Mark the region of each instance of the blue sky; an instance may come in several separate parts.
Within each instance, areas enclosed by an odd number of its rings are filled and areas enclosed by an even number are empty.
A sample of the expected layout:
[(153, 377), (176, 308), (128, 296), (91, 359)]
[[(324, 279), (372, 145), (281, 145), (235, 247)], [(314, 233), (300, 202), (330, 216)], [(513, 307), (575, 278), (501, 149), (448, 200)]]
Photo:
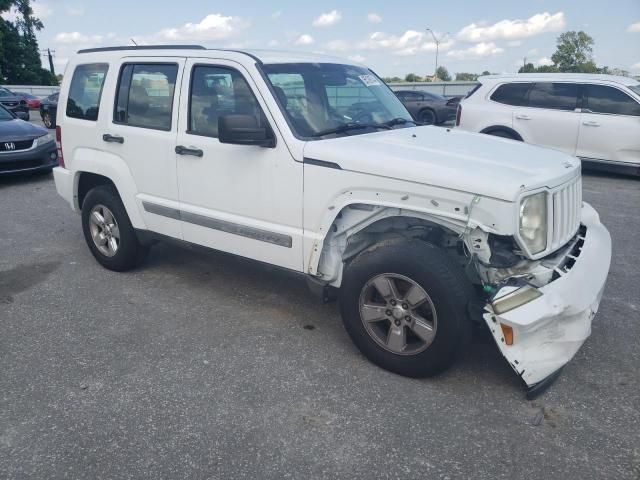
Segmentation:
[(134, 0), (35, 0), (32, 5), (46, 26), (39, 35), (40, 47), (56, 49), (56, 67), (61, 71), (74, 50), (91, 46), (130, 44), (130, 37), (139, 43), (196, 43), (211, 47), (270, 48), (319, 52), (351, 58), (366, 63), (382, 75), (403, 75), (412, 72), (422, 75), (434, 72), (435, 46), (430, 34), (424, 32), (428, 26), (439, 36), (449, 32), (440, 45), (439, 64), (444, 65), (452, 72), (514, 72), (521, 65), (524, 57), (536, 64), (546, 63), (555, 49), (555, 39), (561, 31), (584, 30), (595, 38), (595, 57), (598, 64), (622, 68), (640, 75), (640, 0), (619, 0), (614, 3), (579, 0), (553, 1), (538, 0), (522, 1), (493, 0), (448, 2), (436, 1), (395, 2), (372, 0), (365, 2), (310, 2), (286, 0), (265, 2), (249, 1), (228, 2), (183, 0), (171, 3)]

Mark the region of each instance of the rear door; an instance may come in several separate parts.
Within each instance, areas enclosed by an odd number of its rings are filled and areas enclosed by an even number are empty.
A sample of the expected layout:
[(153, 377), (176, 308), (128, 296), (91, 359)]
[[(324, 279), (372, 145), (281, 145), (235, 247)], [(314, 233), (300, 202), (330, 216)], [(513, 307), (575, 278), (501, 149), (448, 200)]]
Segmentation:
[(171, 237), (182, 238), (181, 224), (177, 213), (179, 201), (174, 148), (177, 134), (177, 115), (179, 103), (179, 91), (185, 59), (177, 57), (126, 57), (116, 66), (118, 74), (113, 107), (106, 131), (101, 132), (104, 149), (122, 158), (135, 182), (137, 202), (148, 229)]
[(574, 155), (576, 150), (580, 120), (580, 114), (578, 108), (578, 99), (579, 85), (574, 83), (550, 82), (536, 82), (528, 92), (525, 106), (515, 108), (513, 112), (513, 127), (522, 137), (525, 142), (550, 147)]
[(576, 155), (582, 158), (640, 164), (640, 103), (622, 90), (613, 86), (589, 84), (583, 86), (583, 106), (581, 116), (579, 137)]

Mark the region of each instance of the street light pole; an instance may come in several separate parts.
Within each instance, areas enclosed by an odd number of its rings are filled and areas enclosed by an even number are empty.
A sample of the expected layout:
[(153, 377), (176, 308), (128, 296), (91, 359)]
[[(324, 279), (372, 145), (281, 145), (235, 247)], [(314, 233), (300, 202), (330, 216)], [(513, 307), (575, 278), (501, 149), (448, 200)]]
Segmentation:
[(444, 38), (448, 35), (448, 32), (443, 34), (439, 39), (436, 36), (433, 30), (427, 27), (426, 31), (430, 33), (432, 35), (434, 42), (436, 46), (435, 69), (434, 75), (437, 79), (438, 61), (439, 49), (439, 45)]

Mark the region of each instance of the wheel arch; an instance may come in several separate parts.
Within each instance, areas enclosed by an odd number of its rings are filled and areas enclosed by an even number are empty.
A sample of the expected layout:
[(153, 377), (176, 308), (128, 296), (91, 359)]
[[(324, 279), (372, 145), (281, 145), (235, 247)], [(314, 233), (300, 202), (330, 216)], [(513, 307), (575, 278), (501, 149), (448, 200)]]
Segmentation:
[(514, 140), (523, 141), (525, 140), (522, 137), (517, 131), (510, 127), (501, 125), (495, 125), (484, 128), (479, 133), (487, 134), (491, 134), (495, 132), (504, 132), (512, 136)]
[(419, 121), (421, 116), (424, 111), (430, 111), (434, 116), (434, 124), (437, 124), (439, 120), (437, 112), (435, 108), (428, 106), (426, 106), (419, 109), (416, 116), (418, 121)]
[(311, 250), (308, 273), (316, 277), (324, 283), (339, 288), (345, 264), (361, 252), (375, 244), (386, 240), (403, 238), (412, 239), (418, 238), (426, 242), (443, 245), (447, 243), (454, 244), (465, 229), (465, 221), (451, 216), (436, 215), (432, 213), (403, 209), (392, 205), (360, 203), (353, 202), (343, 206), (332, 218), (329, 228), (323, 229), (327, 233), (316, 239)]

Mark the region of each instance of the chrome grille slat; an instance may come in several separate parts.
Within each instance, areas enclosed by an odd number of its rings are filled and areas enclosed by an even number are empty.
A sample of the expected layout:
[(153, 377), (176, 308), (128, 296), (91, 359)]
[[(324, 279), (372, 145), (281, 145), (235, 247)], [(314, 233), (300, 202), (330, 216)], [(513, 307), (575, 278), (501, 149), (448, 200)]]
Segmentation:
[(582, 191), (581, 178), (578, 178), (569, 183), (564, 185), (555, 190), (552, 194), (552, 212), (553, 218), (550, 223), (553, 227), (552, 241), (549, 249), (554, 250), (563, 245), (571, 238), (579, 228), (582, 199)]

